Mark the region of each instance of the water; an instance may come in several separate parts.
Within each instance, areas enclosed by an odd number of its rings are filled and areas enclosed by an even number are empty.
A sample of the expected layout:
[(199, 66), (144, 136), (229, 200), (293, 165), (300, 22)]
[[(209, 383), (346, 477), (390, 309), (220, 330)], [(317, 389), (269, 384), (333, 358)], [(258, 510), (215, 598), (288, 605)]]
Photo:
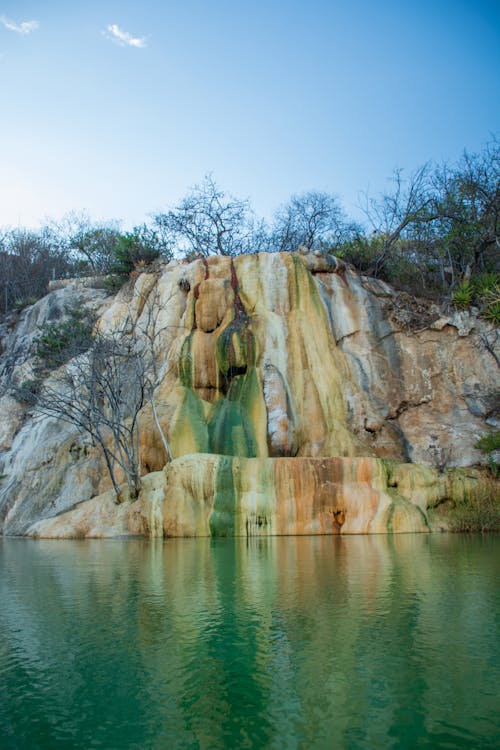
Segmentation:
[(499, 702), (500, 670), (499, 618), (500, 608), (500, 537), (402, 535), (394, 537), (339, 537), (157, 541), (35, 541), (7, 539), (0, 542), (0, 745), (3, 749), (140, 748), (287, 748), (492, 748), (500, 746)]

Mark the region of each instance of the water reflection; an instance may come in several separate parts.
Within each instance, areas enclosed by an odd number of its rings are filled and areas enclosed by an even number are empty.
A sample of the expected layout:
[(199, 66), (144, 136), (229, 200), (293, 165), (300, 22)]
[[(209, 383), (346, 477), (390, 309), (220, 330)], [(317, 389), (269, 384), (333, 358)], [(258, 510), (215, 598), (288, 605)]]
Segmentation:
[(5, 540), (0, 543), (0, 721), (9, 747), (196, 748), (320, 748), (494, 747), (499, 741), (495, 694), (499, 680), (498, 585), (499, 539), (455, 536), (400, 535), (371, 537), (272, 538), (157, 541), (47, 541)]

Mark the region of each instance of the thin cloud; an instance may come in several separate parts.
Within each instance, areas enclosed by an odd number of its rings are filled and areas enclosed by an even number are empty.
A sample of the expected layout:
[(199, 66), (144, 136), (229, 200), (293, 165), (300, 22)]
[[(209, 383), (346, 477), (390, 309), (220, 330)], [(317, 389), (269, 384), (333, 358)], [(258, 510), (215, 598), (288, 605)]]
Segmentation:
[(146, 48), (146, 37), (133, 37), (129, 32), (122, 30), (116, 23), (108, 25), (104, 34), (107, 38), (123, 46), (128, 46), (138, 48)]
[(8, 30), (16, 32), (20, 34), (25, 35), (29, 34), (36, 30), (39, 26), (39, 22), (35, 20), (27, 21), (22, 22), (18, 24), (11, 21), (4, 16), (0, 16), (0, 22)]

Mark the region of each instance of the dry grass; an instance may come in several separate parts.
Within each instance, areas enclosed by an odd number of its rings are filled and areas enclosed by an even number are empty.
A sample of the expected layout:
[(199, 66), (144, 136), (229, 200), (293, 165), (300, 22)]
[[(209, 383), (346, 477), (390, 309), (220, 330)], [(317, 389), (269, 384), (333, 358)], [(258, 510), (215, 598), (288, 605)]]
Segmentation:
[(500, 531), (500, 482), (492, 477), (485, 478), (460, 501), (456, 502), (449, 515), (449, 527), (451, 531), (460, 532), (485, 532)]

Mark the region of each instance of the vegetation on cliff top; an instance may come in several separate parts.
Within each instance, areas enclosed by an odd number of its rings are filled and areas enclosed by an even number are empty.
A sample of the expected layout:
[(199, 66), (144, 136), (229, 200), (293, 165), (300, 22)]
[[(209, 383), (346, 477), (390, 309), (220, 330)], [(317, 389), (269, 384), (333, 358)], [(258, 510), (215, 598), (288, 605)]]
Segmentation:
[(0, 231), (0, 309), (2, 313), (30, 304), (45, 293), (49, 279), (100, 274), (108, 275), (108, 282), (113, 289), (158, 258), (209, 256), (215, 254), (234, 256), (245, 253), (307, 250), (339, 256), (365, 274), (380, 278), (412, 294), (450, 301), (458, 307), (477, 306), (485, 317), (495, 323), (500, 323), (500, 146), (495, 139), (478, 154), (465, 153), (456, 164), (427, 164), (408, 176), (400, 169), (393, 173), (392, 190), (377, 196), (364, 195), (361, 207), (365, 217), (364, 224), (351, 220), (345, 213), (337, 197), (316, 190), (292, 197), (289, 202), (278, 209), (270, 226), (255, 216), (248, 201), (229, 196), (208, 176), (174, 207), (153, 217), (151, 222), (122, 233), (117, 222), (96, 223), (84, 214), (69, 214), (59, 222), (49, 222), (38, 231), (19, 229)]

